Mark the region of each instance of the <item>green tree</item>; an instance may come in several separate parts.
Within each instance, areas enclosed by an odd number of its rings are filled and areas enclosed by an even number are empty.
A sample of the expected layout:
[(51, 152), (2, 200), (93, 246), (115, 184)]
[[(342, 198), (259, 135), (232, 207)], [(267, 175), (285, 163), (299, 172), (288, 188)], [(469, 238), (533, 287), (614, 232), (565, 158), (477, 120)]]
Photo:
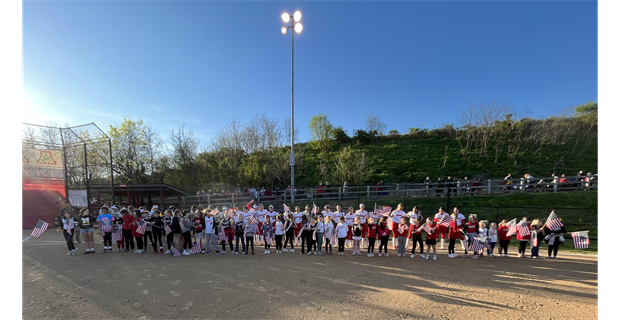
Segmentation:
[(348, 182), (348, 184), (355, 184), (364, 180), (365, 180), (369, 173), (368, 168), (368, 158), (363, 151), (352, 149), (348, 146), (346, 146), (339, 152), (336, 158), (333, 176), (340, 180), (340, 183)]
[(333, 134), (335, 138), (335, 140), (339, 143), (343, 143), (349, 141), (350, 139), (346, 132), (342, 127), (341, 125), (333, 130)]
[(312, 117), (309, 125), (311, 136), (311, 143), (316, 147), (322, 150), (329, 150), (331, 146), (332, 140), (334, 137), (334, 133), (333, 126), (329, 120), (327, 115), (323, 114), (319, 114)]

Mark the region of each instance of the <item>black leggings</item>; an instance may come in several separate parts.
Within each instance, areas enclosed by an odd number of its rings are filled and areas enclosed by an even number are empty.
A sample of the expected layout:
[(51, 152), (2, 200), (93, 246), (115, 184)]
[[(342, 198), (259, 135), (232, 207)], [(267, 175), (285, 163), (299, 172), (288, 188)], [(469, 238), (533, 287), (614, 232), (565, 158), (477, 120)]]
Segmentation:
[(111, 247), (112, 245), (112, 233), (110, 232), (105, 232), (103, 237), (104, 243), (104, 247), (107, 246)]
[[(302, 231), (301, 240), (302, 240), (301, 249), (301, 253), (304, 253), (304, 250), (306, 247), (310, 248), (311, 244), (309, 242), (306, 246), (306, 242), (308, 242), (308, 236), (309, 232), (307, 230), (303, 230), (305, 231)], [(309, 239), (311, 240), (311, 235)], [(310, 249), (308, 249), (309, 252)]]
[(338, 238), (338, 250), (339, 254), (340, 252), (344, 252), (344, 247), (346, 238)]
[(125, 249), (128, 250), (134, 250), (134, 248), (135, 248), (133, 239), (132, 230), (123, 230), (123, 235), (125, 242)]
[(73, 232), (72, 234), (68, 234), (66, 230), (63, 229), (63, 235), (65, 239), (69, 250), (71, 251), (75, 249), (75, 247), (73, 243)]
[(246, 247), (247, 251), (245, 252), (249, 252), (250, 246), (252, 251), (250, 252), (254, 252), (254, 236), (246, 236)]
[(387, 248), (389, 240), (389, 235), (385, 235), (387, 236), (381, 236), (381, 243), (379, 247), (379, 253), (381, 253), (382, 247), (385, 251), (386, 254), (387, 252)]
[(560, 245), (559, 236), (556, 236), (554, 240), (554, 244), (553, 245), (549, 245), (548, 250), (548, 255), (550, 258), (553, 252), (553, 257), (556, 257)]
[[(284, 249), (286, 249), (288, 243), (290, 242), (291, 248), (292, 249), (294, 249), (293, 240), (294, 242), (294, 228), (293, 230), (292, 226), (290, 230), (286, 232), (286, 238), (284, 244)], [(277, 240), (277, 235), (276, 237), (276, 242)], [(280, 249), (282, 248), (278, 249), (276, 250), (282, 250)]]
[(173, 245), (174, 240), (174, 236), (171, 231), (166, 237), (166, 239), (168, 250), (171, 250), (172, 245)]
[(191, 232), (189, 231), (186, 232), (181, 234), (183, 235), (184, 243), (183, 249), (191, 249), (192, 247)]
[[(419, 243), (420, 253), (421, 254), (423, 254), (423, 242), (421, 236), (422, 235), (417, 235), (413, 234), (411, 239), (413, 244), (412, 249), (412, 254), (414, 254), (416, 249), (417, 244)], [(450, 240), (450, 244), (452, 245), (452, 253), (454, 253), (454, 241), (456, 240)]]
[(162, 235), (160, 231), (153, 231), (153, 235), (154, 241), (152, 242), (154, 250), (157, 251), (157, 244), (159, 241), (159, 247), (162, 248), (163, 246), (162, 239)]
[(500, 243), (499, 254), (502, 254), (502, 249), (506, 255), (507, 253), (508, 247), (510, 243), (511, 240), (503, 240), (499, 239)]
[[(276, 250), (282, 250), (282, 239), (283, 235), (275, 235), (276, 246)], [(287, 242), (289, 238), (287, 234)], [(292, 244), (291, 245), (292, 247)]]
[(307, 251), (309, 254), (312, 250), (313, 248), (316, 252), (316, 241), (312, 239), (312, 236), (313, 232), (308, 231), (307, 234), (307, 240), (306, 238), (307, 246)]
[(134, 237), (136, 238), (137, 246), (138, 250), (142, 250), (144, 249), (143, 246), (143, 237)]
[(326, 252), (330, 252), (331, 254), (332, 250), (332, 246), (330, 242), (330, 238), (328, 237), (326, 237), (325, 240), (325, 250)]
[(368, 253), (374, 253), (374, 247), (376, 239), (377, 238), (370, 238), (369, 236), (368, 240), (369, 244), (368, 245)]
[[(143, 237), (144, 241), (144, 248), (145, 250), (149, 242), (152, 243), (153, 243), (153, 238), (152, 231), (146, 231)], [(149, 241), (148, 243), (147, 241), (147, 237)]]
[(519, 246), (518, 253), (521, 254), (521, 253), (525, 254), (525, 252), (528, 241), (522, 241), (524, 240), (520, 241)]
[[(456, 252), (454, 251), (456, 239), (450, 239), (449, 245), (448, 248), (448, 253), (451, 254)], [(415, 242), (414, 245), (415, 247)]]

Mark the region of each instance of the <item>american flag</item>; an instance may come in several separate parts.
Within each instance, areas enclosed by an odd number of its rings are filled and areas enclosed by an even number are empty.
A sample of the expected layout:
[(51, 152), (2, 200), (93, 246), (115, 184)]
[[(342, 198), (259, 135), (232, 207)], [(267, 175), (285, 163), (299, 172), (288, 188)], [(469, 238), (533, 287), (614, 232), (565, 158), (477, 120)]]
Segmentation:
[(530, 235), (530, 231), (527, 225), (527, 221), (525, 220), (523, 220), (519, 223), (518, 223), (516, 227), (521, 237), (524, 238), (529, 235)]
[(68, 228), (67, 232), (68, 234), (72, 234), (73, 230), (75, 225), (74, 226), (74, 222), (72, 218), (69, 218)]
[(439, 224), (445, 226), (445, 227), (449, 227), (452, 220), (451, 216), (447, 214), (445, 214), (443, 218), (440, 222)]
[(289, 213), (290, 211), (289, 207), (285, 204), (283, 204), (284, 210), (284, 212)]
[(405, 230), (405, 226), (406, 227), (403, 223), (398, 229), (398, 232), (401, 234), (403, 234)]
[(31, 235), (32, 236), (39, 238), (46, 230), (49, 224), (46, 222), (42, 220), (38, 220), (37, 224), (35, 226)]
[(100, 230), (107, 233), (107, 232), (111, 232), (112, 228), (111, 224), (106, 223), (108, 222), (102, 222), (104, 223), (100, 223)]
[(183, 234), (185, 230), (186, 230), (184, 218), (180, 218), (179, 220), (179, 224), (182, 232)]
[(251, 215), (248, 219), (248, 222), (252, 224), (258, 224), (258, 222), (254, 216), (255, 215)]
[(170, 254), (174, 257), (181, 257), (182, 255), (180, 251), (173, 246), (171, 249), (171, 250)]
[(136, 233), (140, 234), (144, 234), (146, 230), (147, 224), (145, 221), (141, 220), (137, 223), (138, 226), (136, 230)]
[(507, 223), (506, 226), (510, 228), (509, 229), (506, 235), (507, 236), (511, 236), (515, 234), (516, 234), (517, 230), (516, 226), (517, 222), (516, 223), (516, 218)]
[(201, 253), (202, 250), (201, 239), (198, 239), (198, 240), (194, 246), (192, 247), (190, 251), (192, 254)]
[(112, 234), (112, 240), (117, 241), (121, 241), (122, 239), (122, 227), (119, 225), (117, 225), (114, 227), (118, 229)]
[(320, 211), (318, 207), (314, 204), (314, 201), (313, 203), (313, 210), (312, 210), (314, 214), (319, 214), (319, 210)]
[(588, 232), (590, 231), (581, 231), (579, 232), (572, 232), (571, 234), (573, 242), (574, 248), (577, 249), (585, 249), (589, 248), (589, 241)]
[(471, 249), (469, 250), (473, 251), (471, 252), (482, 253), (484, 248), (483, 244), (479, 241), (479, 237), (474, 237), (471, 245)]
[(548, 229), (553, 231), (558, 230), (563, 226), (563, 225), (560, 220), (557, 216), (554, 211), (552, 211), (549, 216), (545, 224), (545, 225)]
[(426, 224), (424, 224), (423, 227), (424, 231), (428, 234), (432, 233), (431, 232), (431, 228)]
[(105, 234), (101, 229), (98, 233), (98, 235), (102, 236), (103, 238), (105, 235)]
[(531, 235), (531, 246), (533, 247), (537, 247), (538, 245), (538, 239), (537, 234), (536, 232), (532, 232)]
[(374, 212), (376, 215), (389, 216), (392, 210), (392, 208), (388, 206), (376, 205), (375, 203), (375, 208)]
[(165, 232), (166, 236), (167, 235), (172, 232), (172, 231), (169, 225), (166, 224), (164, 228)]

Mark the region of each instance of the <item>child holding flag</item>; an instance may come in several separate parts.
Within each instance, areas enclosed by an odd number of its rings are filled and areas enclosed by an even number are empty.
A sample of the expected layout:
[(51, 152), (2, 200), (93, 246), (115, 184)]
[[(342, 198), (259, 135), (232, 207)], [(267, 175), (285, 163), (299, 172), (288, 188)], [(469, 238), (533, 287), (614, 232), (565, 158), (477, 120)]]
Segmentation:
[[(566, 231), (566, 230), (559, 217), (552, 211), (546, 222), (543, 230), (546, 235), (547, 233), (549, 239), (545, 238), (549, 246), (548, 251), (548, 255), (547, 259), (557, 259), (557, 254), (559, 247), (559, 245), (563, 243), (563, 235)], [(551, 256), (553, 252), (553, 257)]]
[(356, 217), (354, 221), (355, 222), (352, 228), (353, 240), (354, 243), (353, 248), (353, 255), (361, 255), (360, 251), (360, 244), (362, 237), (362, 230), (363, 228), (360, 217)]
[[(301, 226), (298, 227), (297, 223), (297, 219), (293, 213), (288, 213), (288, 219), (284, 223), (284, 234), (286, 238), (284, 244), (284, 249), (280, 248), (281, 251), (288, 252), (286, 248), (287, 245), (290, 241), (291, 248), (290, 252), (294, 253), (294, 240), (296, 236), (296, 232), (300, 231)], [(296, 211), (300, 214), (300, 223), (301, 221), (301, 213), (299, 213), (299, 207), (295, 207)]]
[(62, 220), (63, 224), (63, 235), (66, 241), (69, 251), (68, 256), (71, 255), (75, 255), (75, 254), (77, 250), (74, 245), (73, 242), (74, 225), (75, 225), (73, 218), (71, 215), (70, 211), (66, 210), (68, 211), (64, 211), (64, 216)]
[(346, 224), (346, 220), (344, 216), (340, 216), (339, 221), (339, 222), (335, 228), (335, 230), (338, 236), (338, 254), (341, 256), (345, 255), (344, 254), (344, 248), (345, 242), (348, 232), (348, 225)]
[(399, 223), (397, 228), (395, 228), (397, 233), (398, 244), (397, 249), (398, 247), (398, 255), (399, 257), (403, 257), (405, 256), (406, 246), (407, 235), (408, 235), (409, 224), (406, 217), (402, 217)]
[(331, 218), (327, 216), (326, 215), (324, 220), (325, 250), (325, 254), (332, 255), (332, 249), (331, 240), (335, 235), (333, 222)]
[(433, 256), (434, 254), (433, 260), (437, 260), (436, 253), (436, 246), (438, 235), (438, 227), (435, 221), (428, 217), (426, 223), (420, 228), (417, 230), (425, 230), (426, 234), (427, 256), (421, 255), (422, 257), (428, 260), (430, 257), (431, 247), (433, 250)]
[(531, 258), (536, 259), (540, 258), (539, 254), (539, 250), (540, 242), (544, 237), (543, 232), (541, 229), (541, 224), (540, 220), (536, 219), (534, 219), (531, 224), (531, 234), (530, 238), (531, 242), (530, 241), (531, 253)]
[(525, 253), (526, 247), (531, 237), (530, 224), (530, 219), (524, 216), (522, 220), (519, 224), (517, 228), (517, 240), (519, 240), (518, 257), (525, 258)]
[(368, 257), (374, 257), (374, 250), (376, 239), (378, 235), (378, 227), (373, 216), (369, 216), (367, 224), (368, 238), (368, 254), (367, 252)]
[(379, 247), (379, 257), (383, 256), (382, 255), (382, 249), (384, 249), (385, 255), (386, 257), (390, 257), (389, 256), (387, 249), (388, 242), (389, 238), (389, 231), (390, 231), (388, 226), (387, 223), (388, 218), (384, 215), (380, 220), (378, 228), (380, 240), (381, 241)]
[[(499, 239), (500, 244), (499, 253), (499, 257), (507, 257), (509, 256), (507, 252), (508, 248), (509, 245), (512, 238), (512, 235), (508, 235), (509, 229), (511, 229), (507, 226), (507, 222), (506, 220), (502, 220), (497, 231), (497, 232)], [(504, 254), (502, 254), (502, 251), (504, 251)]]

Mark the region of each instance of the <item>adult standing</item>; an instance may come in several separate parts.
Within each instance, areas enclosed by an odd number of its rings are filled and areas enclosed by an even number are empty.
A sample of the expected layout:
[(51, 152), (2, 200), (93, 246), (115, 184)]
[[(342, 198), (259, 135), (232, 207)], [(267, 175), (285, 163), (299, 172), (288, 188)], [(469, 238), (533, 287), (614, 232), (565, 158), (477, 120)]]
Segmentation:
[(439, 212), (434, 215), (434, 220), (437, 224), (437, 230), (441, 236), (441, 249), (444, 249), (445, 237), (445, 235), (447, 231), (447, 227), (441, 224), (440, 222), (448, 215), (445, 211), (444, 207), (439, 207)]
[[(411, 221), (411, 226), (410, 226), (407, 238), (406, 244), (407, 248), (409, 243), (410, 238), (412, 238), (412, 232), (415, 233), (415, 231), (411, 231), (414, 229), (413, 222), (414, 220), (423, 221), (424, 221), (423, 218), (421, 210), (418, 209), (415, 205), (412, 210), (407, 215), (409, 218), (410, 223)], [(415, 228), (419, 228), (419, 226), (415, 226)], [(422, 245), (421, 241), (420, 244)]]
[(367, 230), (367, 223), (368, 213), (365, 209), (365, 205), (362, 203), (359, 204), (359, 209), (354, 213), (356, 213), (356, 217), (359, 217), (362, 225), (362, 230), (360, 247), (362, 247), (366, 248), (368, 247), (368, 243), (367, 242), (365, 247), (364, 246), (364, 238), (366, 238)]
[(406, 216), (406, 214), (403, 210), (403, 206), (402, 204), (398, 204), (397, 208), (390, 214), (390, 217), (392, 217), (392, 226), (393, 248), (395, 251), (398, 247), (397, 242), (399, 234), (398, 235), (398, 230), (401, 219), (402, 218)]
[[(460, 214), (460, 210), (456, 205), (453, 210), (454, 215), (458, 221), (458, 226), (461, 226), (459, 227), (464, 228), (465, 222), (465, 217), (461, 212)], [(459, 238), (460, 243), (463, 250), (466, 250), (465, 246), (462, 239)]]

